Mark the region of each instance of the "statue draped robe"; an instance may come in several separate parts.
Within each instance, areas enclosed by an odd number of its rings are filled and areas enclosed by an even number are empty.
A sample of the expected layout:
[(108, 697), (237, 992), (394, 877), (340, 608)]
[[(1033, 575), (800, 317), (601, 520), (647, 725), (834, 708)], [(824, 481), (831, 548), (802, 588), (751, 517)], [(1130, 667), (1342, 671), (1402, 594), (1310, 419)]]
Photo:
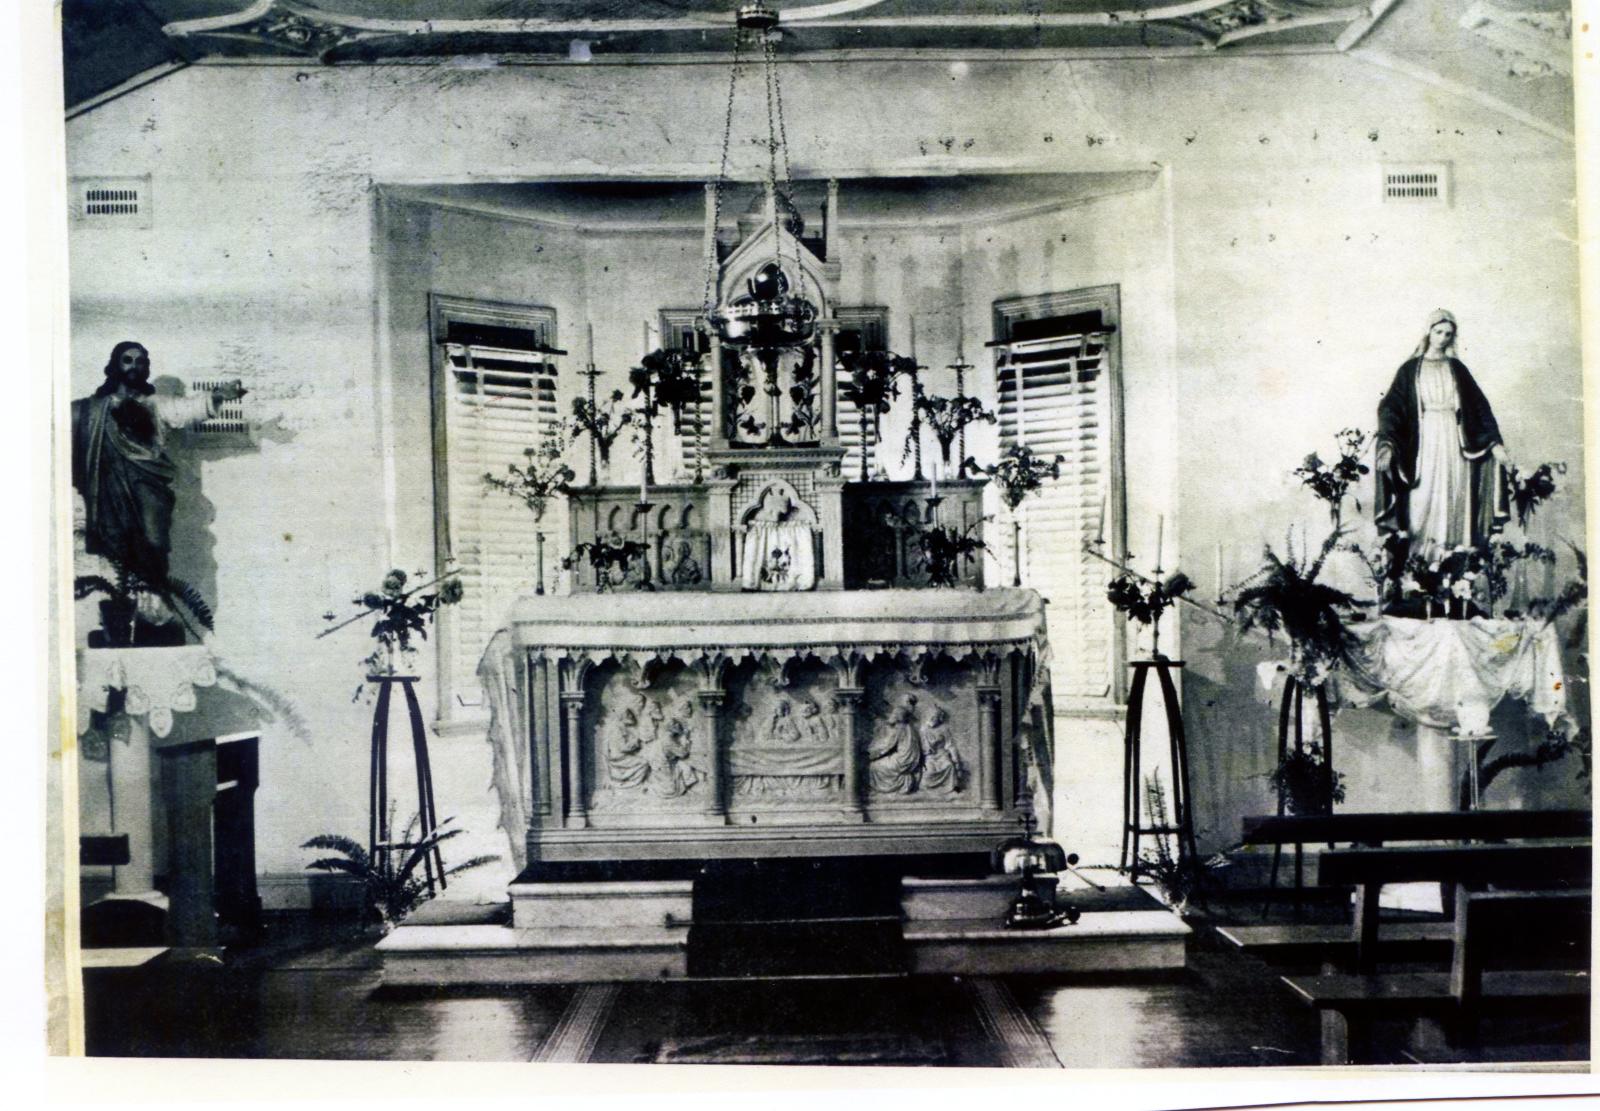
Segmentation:
[[(1464, 364), (1452, 358), (1447, 361), (1455, 392), (1454, 413), (1447, 413), (1448, 399), (1433, 398), (1431, 411), (1422, 387), (1423, 360), (1414, 357), (1401, 366), (1378, 409), (1377, 443), (1390, 445), (1393, 455), (1392, 470), (1376, 472), (1376, 523), (1380, 530), (1405, 535), (1413, 552), (1433, 555), (1456, 544), (1479, 544), (1485, 542), (1505, 515), (1497, 503), (1497, 469), (1490, 453), (1502, 438), (1488, 402)], [(1448, 502), (1453, 491), (1466, 500), (1457, 526), (1449, 509), (1433, 500)]]
[(175, 469), (165, 450), (164, 427), (178, 427), (211, 414), (210, 397), (133, 399), (107, 395), (75, 400), (71, 407), (73, 486), (84, 499), (86, 552), (118, 561), (142, 576), (159, 582), (167, 576)]

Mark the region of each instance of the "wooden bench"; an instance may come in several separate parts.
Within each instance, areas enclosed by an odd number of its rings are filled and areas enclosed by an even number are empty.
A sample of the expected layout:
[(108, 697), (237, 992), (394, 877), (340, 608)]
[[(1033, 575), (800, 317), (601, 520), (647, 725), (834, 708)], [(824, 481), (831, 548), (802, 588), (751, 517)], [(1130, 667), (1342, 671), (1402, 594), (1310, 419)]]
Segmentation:
[(1356, 973), (1376, 971), (1379, 933), (1379, 892), (1385, 884), (1420, 882), (1482, 886), (1587, 888), (1591, 873), (1591, 844), (1587, 841), (1541, 844), (1396, 847), (1337, 850), (1321, 854), (1318, 870), (1319, 883), (1330, 886), (1354, 886), (1356, 891), (1353, 931), (1356, 947)]
[[(1371, 1023), (1377, 1018), (1441, 1018), (1451, 1038), (1471, 1037), (1484, 1013), (1538, 1012), (1552, 1008), (1586, 1012), (1589, 980), (1586, 964), (1590, 900), (1591, 845), (1584, 841), (1540, 844), (1362, 848), (1324, 853), (1318, 868), (1321, 883), (1356, 886), (1356, 972), (1283, 978), (1294, 994), (1323, 1013), (1323, 1062), (1337, 1065), (1371, 1057)], [(1419, 881), (1457, 884), (1448, 970), (1377, 973), (1377, 893), (1383, 884)], [(1485, 971), (1488, 952), (1498, 946), (1538, 967)], [(1538, 937), (1530, 938), (1529, 921), (1538, 922)], [(1498, 890), (1479, 890), (1477, 885), (1503, 885)]]
[[(1548, 838), (1585, 839), (1592, 833), (1592, 813), (1586, 810), (1481, 810), (1453, 812), (1361, 812), (1324, 815), (1256, 815), (1243, 818), (1241, 845), (1258, 845), (1311, 842), (1379, 847), (1392, 842), (1483, 842)], [(1319, 924), (1217, 926), (1219, 937), (1244, 951), (1275, 960), (1350, 963), (1356, 956), (1364, 935), (1368, 943), (1367, 965), (1376, 958), (1371, 945), (1380, 943), (1384, 954), (1395, 959), (1449, 956), (1454, 931), (1449, 920), (1387, 922), (1377, 935), (1375, 918), (1367, 919), (1365, 936), (1360, 915), (1351, 925)], [(1363, 909), (1375, 916), (1378, 904), (1374, 896)]]
[(1592, 837), (1592, 813), (1587, 810), (1476, 810), (1421, 812), (1357, 812), (1322, 815), (1257, 815), (1243, 817), (1241, 845), (1273, 845), (1293, 843), (1353, 844), (1375, 846), (1404, 841), (1489, 841), (1560, 838), (1575, 839)]

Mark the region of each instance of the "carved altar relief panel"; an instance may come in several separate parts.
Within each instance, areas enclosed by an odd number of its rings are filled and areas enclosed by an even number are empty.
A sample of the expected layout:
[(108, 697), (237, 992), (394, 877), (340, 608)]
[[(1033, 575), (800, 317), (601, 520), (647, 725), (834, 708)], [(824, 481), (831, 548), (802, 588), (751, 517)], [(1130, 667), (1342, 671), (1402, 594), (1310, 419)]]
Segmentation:
[(979, 727), (972, 665), (942, 658), (926, 659), (919, 665), (902, 657), (894, 661), (879, 659), (868, 667), (858, 735), (861, 753), (863, 789), (869, 812), (895, 808), (979, 806)]
[(589, 720), (585, 782), (591, 786), (588, 806), (592, 812), (685, 811), (700, 808), (709, 785), (712, 754), (704, 751), (701, 710), (695, 699), (696, 684), (692, 675), (678, 663), (650, 669), (650, 685), (640, 688), (637, 669), (612, 663), (598, 668), (589, 685)]
[(726, 756), (730, 808), (839, 803), (843, 798), (845, 730), (832, 694), (838, 685), (833, 672), (817, 661), (794, 661), (782, 668), (769, 661), (759, 665), (749, 661), (729, 674), (731, 737)]

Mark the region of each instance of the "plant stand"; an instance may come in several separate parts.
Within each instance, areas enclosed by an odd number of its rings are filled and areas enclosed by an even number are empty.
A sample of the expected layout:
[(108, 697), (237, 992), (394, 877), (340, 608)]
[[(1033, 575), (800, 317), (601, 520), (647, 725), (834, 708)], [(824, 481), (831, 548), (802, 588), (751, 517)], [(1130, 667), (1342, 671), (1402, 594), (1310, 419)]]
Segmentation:
[[(1171, 674), (1174, 669), (1183, 667), (1185, 663), (1157, 655), (1149, 659), (1129, 662), (1134, 671), (1127, 711), (1123, 789), (1123, 833), (1119, 868), (1135, 882), (1143, 868), (1139, 855), (1142, 837), (1176, 835), (1179, 859), (1191, 870), (1195, 892), (1200, 890), (1201, 871), (1193, 823), (1186, 740), (1179, 701)], [(1166, 716), (1172, 772), (1172, 800), (1171, 825), (1142, 825), (1140, 799), (1144, 788), (1141, 776), (1142, 709), (1147, 681), (1152, 670), (1156, 675)]]
[[(1304, 694), (1307, 687), (1291, 674), (1286, 677), (1280, 705), (1277, 751), (1278, 767), (1282, 766), (1289, 753), (1289, 738), (1292, 724), (1294, 751), (1299, 754), (1304, 752)], [(1318, 725), (1322, 739), (1323, 765), (1325, 776), (1323, 790), (1331, 813), (1333, 788), (1333, 740), (1330, 709), (1325, 686), (1312, 687), (1315, 697)], [(1294, 904), (1297, 917), (1300, 911), (1303, 894), (1303, 843), (1295, 842), (1294, 847)], [(1274, 844), (1273, 860), (1269, 888), (1276, 891), (1283, 844)], [(1286, 814), (1288, 795), (1281, 783), (1277, 793), (1277, 815)]]
[[(369, 789), (369, 858), (376, 864), (379, 852), (387, 854), (398, 848), (412, 847), (392, 843), (393, 831), (389, 828), (388, 807), (388, 741), (391, 695), (395, 684), (400, 684), (405, 699), (411, 733), (416, 771), (418, 803), (418, 843), (425, 843), (438, 826), (424, 724), (414, 686), (419, 677), (403, 675), (368, 675), (367, 681), (378, 685), (372, 732)], [(433, 897), (436, 881), (439, 890), (447, 887), (441, 853), (436, 843), (425, 856), (423, 862), (429, 896)]]

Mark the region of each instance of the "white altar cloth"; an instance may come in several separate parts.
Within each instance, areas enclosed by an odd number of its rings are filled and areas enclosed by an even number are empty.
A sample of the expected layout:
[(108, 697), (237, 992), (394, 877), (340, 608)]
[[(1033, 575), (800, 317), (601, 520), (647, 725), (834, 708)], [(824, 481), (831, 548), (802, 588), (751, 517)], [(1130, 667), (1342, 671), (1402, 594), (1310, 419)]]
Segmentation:
[(977, 652), (1045, 644), (1044, 601), (1032, 590), (1007, 588), (978, 591), (942, 589), (776, 593), (628, 592), (521, 598), (513, 607), (504, 628), (489, 642), (483, 660), (498, 660), (513, 643), (522, 648), (563, 650), (596, 658), (681, 659), (686, 663), (712, 649), (735, 659), (751, 655), (830, 657), (855, 651), (870, 659), (880, 654), (921, 653), (935, 648), (958, 659)]
[(1553, 623), (1532, 619), (1427, 620), (1387, 617), (1353, 626), (1358, 646), (1352, 666), (1340, 674), (1335, 693), (1340, 703), (1356, 707), (1386, 702), (1398, 715), (1420, 725), (1475, 734), (1487, 732), (1491, 710), (1507, 695), (1523, 701), (1552, 727), (1566, 715), (1567, 700), (1559, 640)]

